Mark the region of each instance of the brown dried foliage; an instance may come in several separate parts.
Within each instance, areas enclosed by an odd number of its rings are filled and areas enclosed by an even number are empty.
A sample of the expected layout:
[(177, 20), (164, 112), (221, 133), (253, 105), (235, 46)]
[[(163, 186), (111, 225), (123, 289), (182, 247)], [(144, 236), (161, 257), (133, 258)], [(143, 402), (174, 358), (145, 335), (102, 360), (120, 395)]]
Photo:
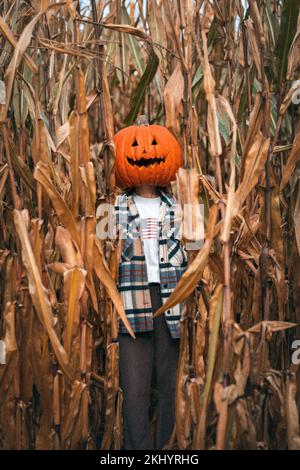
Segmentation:
[(292, 364), (292, 344), (299, 334), (300, 308), (299, 295), (300, 281), (299, 114), (297, 104), (299, 85), (292, 85), (299, 71), (299, 2), (250, 0), (246, 11), (241, 0), (150, 1), (145, 17), (144, 2), (107, 2), (3, 1), (0, 6), (0, 271), (0, 337), (5, 347), (5, 363), (0, 364), (0, 449), (120, 449), (122, 445), (122, 393), (118, 378), (118, 317), (130, 328), (116, 283), (120, 244), (96, 238), (96, 208), (103, 203), (113, 203), (118, 190), (115, 186), (113, 133), (144, 112), (151, 122), (164, 124), (181, 139), (184, 152), (184, 166), (170, 187), (181, 202), (199, 202), (205, 205), (205, 243), (201, 249), (189, 252), (189, 267), (166, 304), (157, 313), (181, 301), (185, 306), (181, 324), (181, 345), (176, 395), (176, 422), (167, 447), (185, 449), (300, 449), (299, 413), (300, 395), (300, 374), (297, 364)]

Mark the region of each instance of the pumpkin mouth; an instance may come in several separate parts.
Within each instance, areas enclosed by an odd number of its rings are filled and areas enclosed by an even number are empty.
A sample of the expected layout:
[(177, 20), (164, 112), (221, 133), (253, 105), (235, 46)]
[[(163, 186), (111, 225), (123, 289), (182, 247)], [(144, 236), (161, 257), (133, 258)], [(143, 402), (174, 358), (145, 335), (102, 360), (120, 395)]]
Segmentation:
[(140, 158), (139, 160), (135, 160), (129, 157), (127, 157), (128, 162), (132, 165), (134, 166), (143, 167), (147, 167), (154, 164), (158, 164), (158, 165), (163, 162), (165, 162), (165, 157), (161, 157), (145, 158)]

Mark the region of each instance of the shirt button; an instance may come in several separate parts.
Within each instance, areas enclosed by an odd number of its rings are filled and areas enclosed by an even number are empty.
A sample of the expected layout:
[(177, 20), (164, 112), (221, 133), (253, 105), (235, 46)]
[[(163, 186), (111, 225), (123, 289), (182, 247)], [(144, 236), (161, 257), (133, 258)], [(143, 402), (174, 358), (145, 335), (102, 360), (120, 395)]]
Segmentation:
[(164, 261), (164, 258), (162, 256), (161, 261)]

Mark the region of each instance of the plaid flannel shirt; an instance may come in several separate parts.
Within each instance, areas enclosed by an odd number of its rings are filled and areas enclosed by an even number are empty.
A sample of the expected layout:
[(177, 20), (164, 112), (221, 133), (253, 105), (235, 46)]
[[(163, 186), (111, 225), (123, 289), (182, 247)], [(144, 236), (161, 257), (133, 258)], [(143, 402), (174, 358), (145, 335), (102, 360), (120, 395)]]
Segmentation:
[[(140, 217), (133, 196), (134, 188), (130, 188), (117, 197), (115, 203), (115, 221), (118, 235), (121, 226), (123, 231), (122, 249), (119, 267), (117, 284), (123, 301), (126, 314), (134, 332), (153, 331), (153, 317), (147, 271), (142, 238), (140, 236)], [(177, 213), (174, 209), (176, 201), (173, 195), (159, 187), (157, 187), (161, 198), (159, 218), (159, 264), (162, 301), (163, 305), (175, 288), (180, 278), (187, 267), (187, 256), (186, 251), (180, 240), (176, 238), (178, 226), (176, 222)], [(172, 338), (180, 338), (179, 321), (183, 313), (184, 303), (177, 305), (163, 313)], [(120, 319), (119, 324), (119, 333), (128, 333)]]

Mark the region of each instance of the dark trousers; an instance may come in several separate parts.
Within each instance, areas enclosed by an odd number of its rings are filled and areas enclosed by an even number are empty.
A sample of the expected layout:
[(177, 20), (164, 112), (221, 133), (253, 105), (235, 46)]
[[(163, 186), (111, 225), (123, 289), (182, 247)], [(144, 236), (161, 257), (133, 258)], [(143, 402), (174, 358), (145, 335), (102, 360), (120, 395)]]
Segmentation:
[[(154, 319), (154, 330), (149, 332), (136, 333), (136, 339), (131, 338), (129, 334), (119, 334), (120, 368), (120, 385), (123, 391), (124, 447), (127, 450), (139, 449), (143, 450), (162, 449), (167, 442), (173, 429), (175, 410), (175, 392), (177, 369), (179, 354), (179, 339), (172, 339), (163, 314)], [(149, 410), (152, 373), (154, 369), (156, 380), (158, 401), (157, 406), (155, 443), (153, 443), (150, 433)], [(162, 305), (159, 283), (149, 283), (153, 313)]]

